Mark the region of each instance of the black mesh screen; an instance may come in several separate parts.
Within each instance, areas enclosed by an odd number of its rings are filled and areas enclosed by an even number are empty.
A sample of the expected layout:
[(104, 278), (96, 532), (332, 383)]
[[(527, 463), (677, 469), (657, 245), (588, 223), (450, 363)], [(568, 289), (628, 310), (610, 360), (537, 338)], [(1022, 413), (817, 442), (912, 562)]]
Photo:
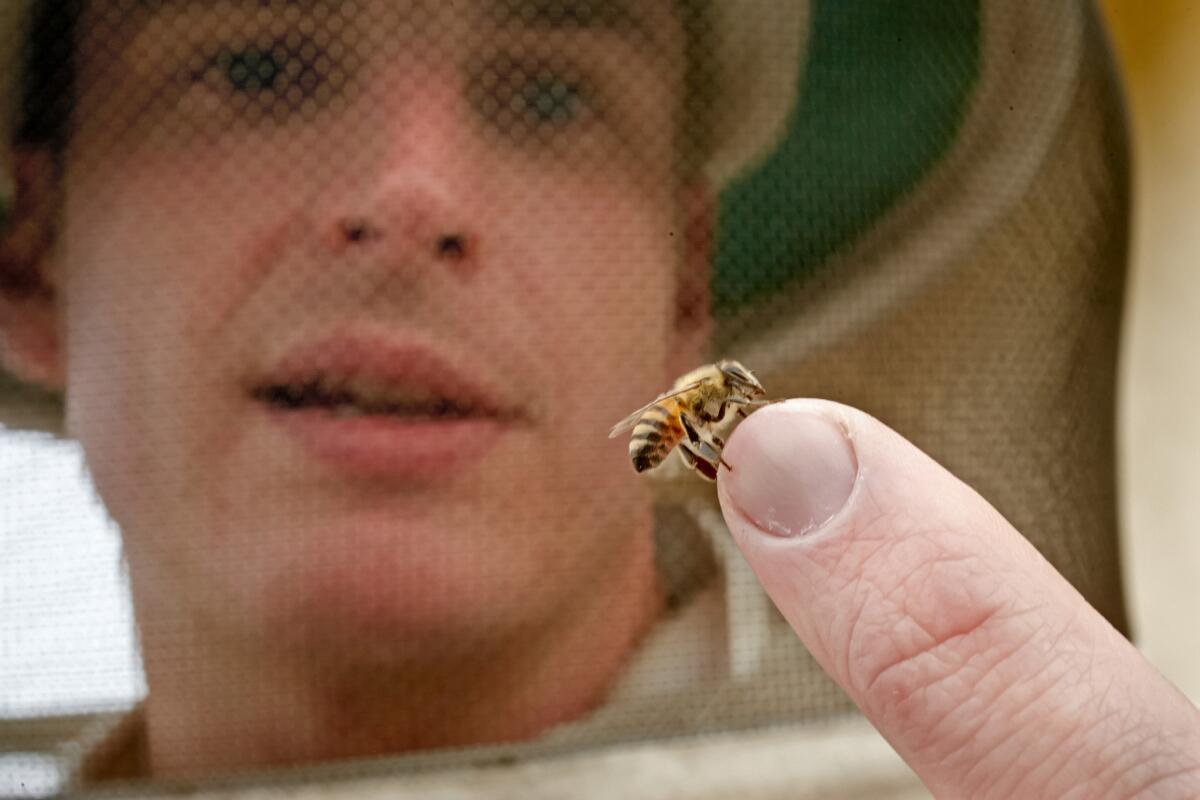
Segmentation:
[[(911, 438), (988, 497), (1118, 628), (1124, 625), (1115, 538), (1111, 396), (1126, 236), (1125, 144), (1119, 104), (1097, 22), (1086, 2), (811, 0), (303, 0), (13, 0), (0, 15), (6, 140), (0, 273), (1, 556), (7, 560), (0, 673), (1, 790), (21, 797), (124, 780), (265, 780), (263, 771), (324, 765), (411, 772), (830, 718), (852, 712), (757, 586), (725, 532), (712, 488), (667, 439), (663, 465), (638, 474), (628, 434), (609, 438), (612, 426), (700, 365), (736, 358), (773, 398), (820, 395), (862, 407)], [(701, 432), (727, 437), (736, 415)]]

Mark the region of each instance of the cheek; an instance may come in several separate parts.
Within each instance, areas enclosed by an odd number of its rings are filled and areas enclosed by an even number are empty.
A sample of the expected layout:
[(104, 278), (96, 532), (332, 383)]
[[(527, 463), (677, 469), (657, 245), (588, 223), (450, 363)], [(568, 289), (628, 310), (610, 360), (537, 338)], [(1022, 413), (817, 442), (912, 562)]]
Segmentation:
[(539, 260), (538, 276), (530, 278), (538, 290), (537, 319), (531, 326), (545, 365), (547, 380), (559, 390), (574, 421), (567, 423), (564, 435), (575, 435), (608, 447), (607, 430), (618, 419), (657, 394), (674, 377), (665, 375), (675, 302), (678, 257), (672, 205), (651, 201), (629, 191), (597, 192), (594, 187), (573, 204), (562, 202), (541, 209), (563, 234), (554, 238), (558, 250), (553, 258)]
[(265, 216), (257, 197), (228, 190), (241, 184), (222, 180), (223, 170), (210, 159), (166, 159), (139, 151), (106, 157), (96, 137), (80, 136), (68, 168), (63, 246), (69, 310), (68, 342), (70, 361), (79, 371), (80, 387), (100, 382), (128, 384), (145, 380), (144, 392), (164, 396), (187, 387), (194, 390), (205, 381), (203, 352), (219, 331), (218, 313), (248, 278), (237, 270), (239, 234)]
[(114, 515), (121, 518), (132, 503), (150, 502), (152, 497), (179, 491), (175, 476), (184, 474), (174, 460), (179, 448), (165, 447), (203, 405), (207, 378), (196, 352), (187, 345), (186, 330), (202, 295), (186, 280), (202, 273), (196, 254), (213, 250), (191, 247), (174, 233), (181, 227), (167, 225), (168, 207), (138, 181), (122, 186), (118, 175), (96, 175), (96, 180), (69, 182), (61, 246), (65, 327), (64, 334), (68, 373), (67, 424), (84, 448), (98, 488)]

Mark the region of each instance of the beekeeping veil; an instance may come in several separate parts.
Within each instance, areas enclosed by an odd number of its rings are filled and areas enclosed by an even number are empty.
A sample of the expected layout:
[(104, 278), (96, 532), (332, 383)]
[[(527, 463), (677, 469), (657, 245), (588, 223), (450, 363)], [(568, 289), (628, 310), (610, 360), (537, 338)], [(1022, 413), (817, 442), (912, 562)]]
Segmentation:
[[(773, 398), (815, 395), (866, 409), (915, 442), (993, 503), (1117, 628), (1126, 629), (1117, 549), (1114, 460), (1114, 386), (1128, 224), (1124, 119), (1102, 29), (1090, 3), (1027, 0), (718, 2), (676, 3), (690, 10), (687, 118), (705, 133), (688, 142), (716, 193), (708, 300), (712, 331), (703, 357), (735, 357), (753, 370)], [(669, 598), (667, 616), (694, 622), (651, 630), (599, 708), (526, 741), (444, 752), (435, 750), (296, 774), (315, 781), (412, 771), (461, 781), (465, 765), (571, 753), (597, 776), (605, 746), (637, 746), (650, 753), (683, 735), (745, 735), (769, 725), (811, 726), (852, 709), (795, 640), (725, 536), (712, 489), (672, 463), (646, 479), (656, 495), (656, 562)], [(61, 398), (0, 373), (0, 421), (10, 428), (63, 433)], [(10, 141), (40, 132), (29, 115), (53, 105), (6, 69), (0, 75)], [(112, 744), (112, 719), (84, 745), (58, 747), (78, 765), (100, 752), (102, 761), (145, 734), (134, 712), (115, 727), (125, 744)], [(287, 69), (260, 46), (252, 58), (217, 63), (226, 78), (259, 80), (269, 90)], [(15, 65), (48, 67), (45, 41), (38, 54), (11, 44), (37, 27), (10, 3), (5, 56)], [(516, 98), (559, 113), (575, 100), (575, 84), (534, 84), (541, 95)], [(20, 224), (16, 161), (6, 152), (5, 204), (12, 226)], [(610, 3), (529, 3), (515, 5), (591, 14)], [(602, 335), (566, 322), (552, 337)], [(10, 273), (23, 268), (12, 245), (0, 252)], [(652, 282), (615, 266), (607, 280)], [(619, 327), (655, 331), (652, 321), (630, 316)], [(5, 628), (40, 625), (35, 614), (5, 620)], [(290, 154), (298, 171), (317, 169), (297, 149)], [(630, 470), (621, 456), (591, 470)], [(330, 26), (349, 17), (330, 14), (312, 18)], [(112, 2), (113, 9), (174, 5)], [(284, 13), (283, 4), (263, 3), (261, 14)], [(50, 705), (45, 711), (64, 716), (73, 710)], [(275, 773), (251, 781), (292, 780)], [(127, 131), (112, 130), (114, 147)]]

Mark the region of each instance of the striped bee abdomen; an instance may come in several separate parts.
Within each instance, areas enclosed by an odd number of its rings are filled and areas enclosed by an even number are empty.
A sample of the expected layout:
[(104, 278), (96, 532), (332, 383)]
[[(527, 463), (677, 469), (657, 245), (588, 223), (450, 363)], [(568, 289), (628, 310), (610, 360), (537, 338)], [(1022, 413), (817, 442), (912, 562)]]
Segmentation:
[(678, 418), (678, 404), (671, 401), (665, 401), (651, 406), (634, 426), (629, 448), (630, 456), (636, 471), (640, 473), (658, 466), (685, 435), (684, 430)]

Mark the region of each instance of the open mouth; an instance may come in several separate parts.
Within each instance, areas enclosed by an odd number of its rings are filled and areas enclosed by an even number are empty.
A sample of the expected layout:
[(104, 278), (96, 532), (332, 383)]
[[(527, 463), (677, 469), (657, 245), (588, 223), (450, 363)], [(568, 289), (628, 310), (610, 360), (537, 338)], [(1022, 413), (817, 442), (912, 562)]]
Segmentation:
[(443, 395), (433, 390), (414, 387), (371, 385), (369, 381), (345, 381), (333, 383), (320, 379), (311, 379), (297, 382), (265, 385), (252, 390), (252, 397), (274, 408), (287, 411), (310, 409), (323, 409), (340, 418), (371, 416), (399, 418), (413, 420), (457, 420), (475, 418), (495, 418), (500, 416), (498, 411), (483, 407), (473, 399)]
[[(322, 425), (331, 438), (350, 434), (343, 420), (392, 424), (393, 432), (411, 436), (420, 424), (439, 423), (451, 428), (453, 423), (486, 422), (502, 429), (528, 420), (523, 405), (505, 399), (505, 392), (482, 377), (486, 367), (467, 368), (420, 343), (366, 333), (337, 333), (301, 344), (287, 352), (268, 372), (250, 378), (242, 384), (249, 397), (282, 421)], [(384, 435), (389, 425), (356, 426), (365, 434)], [(452, 427), (478, 432), (478, 426), (457, 424)]]
[(489, 381), (489, 366), (469, 365), (467, 357), (447, 358), (421, 342), (363, 332), (339, 332), (291, 348), (268, 372), (244, 377), (242, 387), (250, 401), (267, 412), (267, 419), (305, 453), (342, 475), (390, 479), (429, 478), (459, 473), (479, 461), (507, 435), (529, 424), (528, 408), (510, 397), (503, 384)]

